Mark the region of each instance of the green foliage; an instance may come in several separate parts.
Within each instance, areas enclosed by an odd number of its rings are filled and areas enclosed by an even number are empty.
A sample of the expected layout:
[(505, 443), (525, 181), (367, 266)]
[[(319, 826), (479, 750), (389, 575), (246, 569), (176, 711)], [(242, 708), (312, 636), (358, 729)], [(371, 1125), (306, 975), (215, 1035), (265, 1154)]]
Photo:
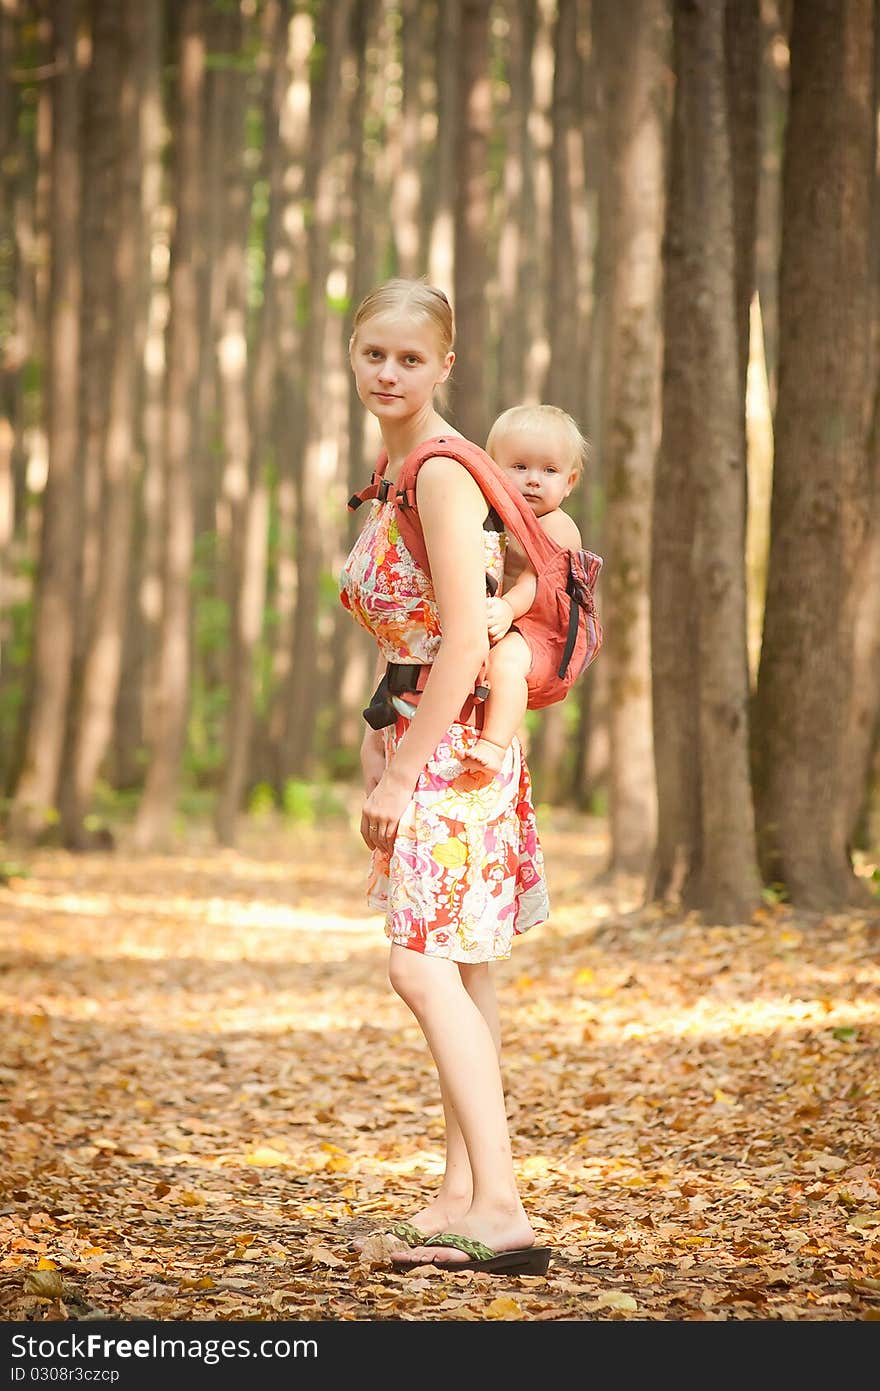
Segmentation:
[(834, 1038), (839, 1041), (846, 1042), (851, 1042), (856, 1040), (860, 1034), (858, 1028), (847, 1026), (841, 1026), (835, 1028), (831, 1031)]
[(775, 882), (764, 886), (762, 890), (762, 899), (764, 903), (770, 906), (774, 906), (778, 904), (789, 902), (789, 895), (787, 887), (784, 883), (779, 882)]
[(259, 782), (252, 788), (248, 801), (247, 808), (249, 815), (258, 818), (264, 818), (273, 812), (275, 808), (275, 795), (274, 790), (268, 782)]

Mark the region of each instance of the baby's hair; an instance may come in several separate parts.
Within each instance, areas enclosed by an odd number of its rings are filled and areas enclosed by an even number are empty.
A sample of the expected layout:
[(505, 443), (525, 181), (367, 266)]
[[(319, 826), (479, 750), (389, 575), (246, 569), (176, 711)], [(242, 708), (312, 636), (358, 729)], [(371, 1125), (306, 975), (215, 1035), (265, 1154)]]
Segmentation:
[(452, 348), (454, 340), (454, 320), (452, 308), (443, 291), (431, 285), (424, 279), (393, 278), (382, 283), (367, 294), (358, 307), (353, 321), (352, 343), (360, 327), (379, 314), (394, 313), (411, 314), (418, 319), (429, 322), (438, 334), (441, 352), (444, 357)]
[(495, 421), (490, 430), (486, 444), (486, 452), (493, 457), (500, 442), (515, 432), (524, 432), (534, 435), (551, 432), (561, 441), (565, 454), (565, 467), (580, 477), (590, 447), (573, 417), (557, 406), (546, 404), (522, 404), (507, 409)]

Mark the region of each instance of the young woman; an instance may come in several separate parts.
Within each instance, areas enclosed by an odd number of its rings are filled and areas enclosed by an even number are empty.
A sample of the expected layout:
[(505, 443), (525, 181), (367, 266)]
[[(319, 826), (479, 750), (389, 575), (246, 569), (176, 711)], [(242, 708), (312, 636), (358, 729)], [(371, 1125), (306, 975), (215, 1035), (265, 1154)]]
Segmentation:
[(489, 506), (467, 469), (443, 453), (444, 438), (459, 434), (434, 409), (434, 391), (449, 375), (454, 361), (452, 309), (442, 292), (420, 281), (391, 280), (367, 295), (356, 313), (349, 353), (360, 400), (379, 422), (388, 464), (385, 476), (392, 486), (414, 447), (436, 438), (438, 451), (419, 469), (416, 498), (432, 576), (424, 575), (406, 549), (395, 524), (393, 503), (378, 497), (342, 572), (341, 600), (378, 641), (377, 681), (389, 664), (428, 664), (431, 671), (416, 707), (396, 697), (397, 722), (365, 733), (361, 757), (366, 785), (360, 832), (372, 853), (370, 902), (386, 913), (390, 984), (416, 1016), (437, 1067), (446, 1125), (446, 1164), (440, 1188), (422, 1209), (392, 1229), (402, 1242), (392, 1261), (398, 1269), (430, 1262), (443, 1268), (543, 1274), (549, 1261), (549, 1249), (538, 1246), (517, 1189), (506, 1117), (500, 1062), (500, 1030), (491, 963), (509, 956), (513, 937), (547, 918), (548, 904), (528, 773), (518, 740), (513, 739), (493, 780), (476, 790), (462, 763), (480, 733), (463, 715), (488, 650), (486, 574), (502, 580), (503, 535), (484, 528)]

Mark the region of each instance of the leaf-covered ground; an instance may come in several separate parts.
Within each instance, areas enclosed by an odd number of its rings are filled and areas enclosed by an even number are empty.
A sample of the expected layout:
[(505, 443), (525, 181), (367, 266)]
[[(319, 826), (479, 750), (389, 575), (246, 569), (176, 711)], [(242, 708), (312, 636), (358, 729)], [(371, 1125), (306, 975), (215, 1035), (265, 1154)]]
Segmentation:
[(236, 853), (217, 849), (207, 829), (190, 830), (171, 856), (137, 857), (125, 850), (79, 857), (48, 850), (32, 857), (28, 874), (0, 889), (0, 1144), (0, 1316), (5, 1320), (441, 1320), (445, 1319), (842, 1320), (880, 1319), (880, 922), (861, 914), (807, 922), (783, 906), (766, 907), (751, 924), (724, 929), (638, 910), (638, 885), (601, 883), (605, 829), (599, 821), (544, 812), (542, 828), (554, 906), (553, 920), (515, 943), (512, 959), (497, 968), (505, 1031), (504, 1064), (518, 1173), (534, 1227), (556, 1253), (547, 1278), (390, 1271), (377, 1240), (359, 1257), (350, 1240), (416, 1210), (440, 1173), (442, 1130), (435, 1076), (416, 1025), (388, 984), (381, 921), (362, 906), (365, 852), (345, 819), (302, 830), (251, 822)]

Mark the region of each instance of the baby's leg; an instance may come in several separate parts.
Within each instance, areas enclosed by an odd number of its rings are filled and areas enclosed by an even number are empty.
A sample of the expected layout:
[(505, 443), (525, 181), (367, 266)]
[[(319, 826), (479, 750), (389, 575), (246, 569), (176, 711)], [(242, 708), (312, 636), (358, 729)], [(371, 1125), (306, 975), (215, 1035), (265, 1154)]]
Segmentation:
[(484, 707), (484, 720), (481, 737), (463, 760), (463, 765), (466, 770), (494, 777), (500, 769), (507, 750), (517, 732), (526, 712), (528, 693), (526, 677), (531, 661), (531, 655), (527, 643), (519, 633), (511, 631), (490, 649), (488, 664), (488, 683), (491, 690)]

